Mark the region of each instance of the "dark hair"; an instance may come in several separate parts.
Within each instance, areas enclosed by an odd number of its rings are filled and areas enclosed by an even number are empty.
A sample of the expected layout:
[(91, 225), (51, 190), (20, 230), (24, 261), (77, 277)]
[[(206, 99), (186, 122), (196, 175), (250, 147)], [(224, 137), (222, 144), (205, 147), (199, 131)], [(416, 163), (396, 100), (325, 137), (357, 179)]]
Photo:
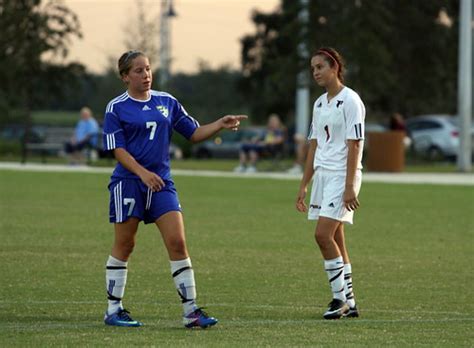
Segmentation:
[(136, 50), (130, 50), (121, 55), (121, 56), (118, 61), (118, 68), (120, 76), (124, 76), (123, 75), (128, 73), (131, 67), (133, 59), (134, 59), (139, 56), (143, 56), (146, 57), (146, 56), (143, 52)]
[(338, 69), (337, 72), (338, 79), (342, 82), (344, 82), (345, 64), (344, 60), (340, 54), (333, 48), (331, 47), (321, 47), (313, 54), (313, 58), (315, 56), (323, 56), (326, 61), (327, 61), (331, 68), (335, 66), (336, 64)]

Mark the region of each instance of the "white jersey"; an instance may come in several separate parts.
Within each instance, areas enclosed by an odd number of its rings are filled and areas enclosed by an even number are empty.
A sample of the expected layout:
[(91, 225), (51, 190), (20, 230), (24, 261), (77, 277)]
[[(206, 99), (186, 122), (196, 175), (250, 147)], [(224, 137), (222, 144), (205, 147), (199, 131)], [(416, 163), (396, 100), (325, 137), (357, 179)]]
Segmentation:
[(327, 93), (320, 96), (315, 102), (313, 108), (313, 119), (308, 139), (317, 139), (317, 147), (314, 162), (314, 168), (320, 167), (325, 169), (346, 171), (347, 167), (347, 157), (348, 153), (347, 140), (361, 140), (362, 142), (359, 155), (357, 168), (362, 170), (362, 154), (364, 134), (365, 106), (357, 93), (348, 87), (344, 87), (341, 91), (328, 102)]

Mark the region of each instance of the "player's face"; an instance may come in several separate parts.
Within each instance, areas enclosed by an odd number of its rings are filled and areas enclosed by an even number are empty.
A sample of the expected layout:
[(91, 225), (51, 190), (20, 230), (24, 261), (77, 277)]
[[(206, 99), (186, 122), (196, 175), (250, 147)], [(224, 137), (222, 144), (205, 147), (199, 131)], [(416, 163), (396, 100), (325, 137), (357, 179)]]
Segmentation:
[(337, 77), (337, 72), (336, 70), (337, 66), (331, 67), (327, 61), (324, 57), (320, 55), (312, 56), (311, 63), (311, 67), (312, 75), (317, 84), (322, 87), (326, 87), (330, 85)]
[(148, 58), (144, 56), (139, 56), (133, 59), (131, 67), (128, 73), (123, 76), (124, 83), (127, 83), (129, 91), (136, 94), (141, 94), (146, 93), (150, 90), (152, 82), (152, 74)]

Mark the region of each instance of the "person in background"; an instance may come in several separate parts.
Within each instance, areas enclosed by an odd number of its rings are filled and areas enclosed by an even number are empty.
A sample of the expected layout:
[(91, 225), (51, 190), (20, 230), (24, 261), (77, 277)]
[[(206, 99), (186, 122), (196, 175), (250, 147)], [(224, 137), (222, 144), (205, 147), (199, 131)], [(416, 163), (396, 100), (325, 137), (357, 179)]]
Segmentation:
[(279, 116), (276, 114), (271, 114), (268, 119), (267, 126), (263, 138), (261, 136), (257, 136), (248, 143), (243, 143), (239, 154), (240, 164), (233, 170), (236, 172), (240, 172), (253, 173), (257, 172), (256, 164), (259, 158), (262, 154), (266, 153), (273, 157), (279, 152), (283, 151), (283, 148), (285, 140), (285, 128), (282, 123)]
[(406, 132), (406, 127), (405, 122), (403, 116), (399, 113), (396, 112), (392, 114), (390, 118), (390, 122), (389, 126), (390, 130), (395, 131), (401, 131)]
[(402, 132), (405, 134), (405, 135), (403, 139), (403, 144), (406, 150), (407, 149), (411, 147), (412, 141), (408, 134), (406, 124), (404, 118), (400, 113), (396, 112), (391, 115), (389, 124), (389, 128), (391, 131)]
[[(310, 143), (304, 170), (296, 200), (296, 209), (300, 212), (308, 212), (308, 220), (318, 220), (315, 231), (315, 238), (324, 259), (324, 267), (328, 277), (332, 295), (332, 299), (323, 317), (327, 319), (338, 319), (342, 317), (358, 317), (359, 313), (355, 301), (352, 283), (352, 268), (345, 242), (344, 223), (352, 224), (354, 211), (359, 207), (358, 195), (362, 181), (362, 156), (364, 133), (365, 107), (360, 97), (355, 91), (344, 85), (344, 62), (340, 54), (333, 48), (326, 47), (318, 49), (310, 60), (313, 78), (318, 85), (325, 88), (326, 92), (315, 101), (313, 108), (313, 116), (310, 137)], [(305, 202), (307, 187), (314, 174), (309, 210)]]
[(287, 170), (287, 173), (292, 174), (302, 174), (303, 172), (304, 164), (306, 156), (308, 149), (309, 143), (307, 139), (304, 135), (297, 133), (293, 134), (293, 138), (295, 149), (295, 160), (293, 166)]
[(69, 157), (71, 164), (76, 164), (82, 162), (84, 158), (83, 150), (87, 148), (96, 149), (98, 144), (99, 132), (99, 126), (92, 113), (91, 108), (84, 106), (80, 111), (80, 119), (76, 126), (74, 133), (70, 141), (65, 144), (64, 150)]
[(135, 327), (142, 326), (142, 323), (132, 318), (122, 304), (128, 273), (128, 262), (134, 248), (139, 222), (154, 223), (160, 232), (169, 256), (171, 273), (183, 310), (182, 323), (187, 328), (199, 327), (204, 328), (215, 325), (219, 320), (209, 316), (197, 305), (194, 272), (186, 244), (183, 217), (177, 192), (171, 175), (169, 149), (172, 134), (175, 130), (193, 143), (204, 141), (223, 129), (237, 131), (241, 121), (248, 117), (244, 115), (227, 115), (209, 124), (201, 126), (194, 118), (190, 116), (176, 98), (165, 92), (152, 90), (152, 71), (148, 57), (140, 51), (127, 51), (118, 60), (119, 73), (128, 90), (109, 102), (106, 108), (103, 135), (104, 149), (113, 152), (118, 162), (112, 174), (109, 186), (110, 196), (109, 221), (114, 224), (114, 240), (111, 252), (106, 263), (106, 286), (108, 305), (104, 318), (105, 325)]

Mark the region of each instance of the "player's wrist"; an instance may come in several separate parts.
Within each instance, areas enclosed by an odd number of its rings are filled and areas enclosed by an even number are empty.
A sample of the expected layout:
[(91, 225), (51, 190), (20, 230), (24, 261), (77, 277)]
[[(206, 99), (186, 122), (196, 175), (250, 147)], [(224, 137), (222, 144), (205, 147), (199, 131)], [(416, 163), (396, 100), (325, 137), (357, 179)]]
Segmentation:
[(220, 130), (225, 128), (225, 116), (221, 117), (218, 121), (218, 125)]
[(143, 178), (148, 172), (148, 170), (140, 166), (137, 170), (136, 174), (141, 178)]

